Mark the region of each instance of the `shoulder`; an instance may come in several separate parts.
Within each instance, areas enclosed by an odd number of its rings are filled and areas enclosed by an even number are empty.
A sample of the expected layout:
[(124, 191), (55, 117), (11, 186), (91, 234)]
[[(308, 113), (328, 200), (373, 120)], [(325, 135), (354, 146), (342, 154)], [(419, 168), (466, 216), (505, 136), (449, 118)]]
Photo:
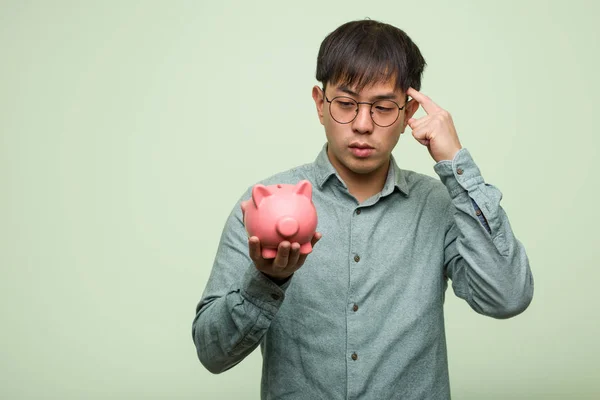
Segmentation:
[(313, 167), (314, 163), (306, 163), (272, 175), (265, 178), (255, 183), (256, 184), (262, 184), (266, 186), (270, 185), (281, 184), (294, 184), (300, 181), (305, 179), (311, 181), (312, 184), (314, 184), (313, 180), (314, 176), (313, 171)]
[(316, 185), (314, 171), (314, 163), (307, 163), (273, 174), (255, 182), (248, 186), (240, 197), (239, 201), (247, 199), (251, 196), (252, 188), (259, 183), (266, 186), (280, 184), (295, 184), (302, 180), (309, 180), (313, 186)]
[(401, 170), (406, 180), (409, 192), (409, 197), (416, 199), (416, 200), (436, 204), (442, 208), (446, 208), (451, 201), (450, 196), (446, 187), (438, 178), (409, 170)]

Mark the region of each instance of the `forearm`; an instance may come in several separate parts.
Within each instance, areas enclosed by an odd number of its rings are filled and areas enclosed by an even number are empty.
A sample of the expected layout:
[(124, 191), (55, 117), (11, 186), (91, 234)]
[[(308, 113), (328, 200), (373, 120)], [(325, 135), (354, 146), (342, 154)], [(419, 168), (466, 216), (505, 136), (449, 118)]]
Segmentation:
[(234, 285), (220, 296), (214, 294), (206, 297), (198, 304), (196, 317), (193, 322), (192, 332), (199, 359), (208, 370), (214, 373), (220, 373), (232, 367), (241, 361), (257, 347), (270, 325), (284, 297), (285, 285), (281, 287), (271, 282), (250, 264), (240, 285)]
[(279, 309), (290, 281), (278, 285), (258, 271), (249, 256), (248, 239), (243, 223), (240, 201), (250, 195), (248, 190), (232, 209), (223, 229), (209, 279), (201, 299), (196, 308), (196, 314), (192, 324), (192, 334), (199, 360), (210, 372), (219, 373), (232, 367), (241, 361), (259, 345), (272, 320)]
[[(452, 223), (446, 237), (446, 269), (453, 282), (453, 287), (456, 294), (467, 301), (473, 309), (482, 314), (499, 318), (507, 318), (521, 313), (530, 304), (533, 294), (533, 279), (524, 247), (516, 238), (511, 228), (507, 215), (500, 205), (502, 195), (498, 189), (485, 183), (467, 150), (463, 149), (451, 162), (444, 162), (436, 164), (436, 170), (449, 191), (452, 201)], [(480, 208), (480, 213), (475, 212)]]

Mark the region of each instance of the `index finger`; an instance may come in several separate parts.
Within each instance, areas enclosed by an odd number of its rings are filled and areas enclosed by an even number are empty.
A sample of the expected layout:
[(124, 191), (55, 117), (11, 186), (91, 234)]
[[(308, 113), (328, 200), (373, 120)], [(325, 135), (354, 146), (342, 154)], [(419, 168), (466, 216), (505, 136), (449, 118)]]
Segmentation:
[(421, 105), (427, 114), (438, 111), (441, 108), (427, 96), (423, 94), (411, 87), (407, 91), (407, 95), (411, 96), (414, 99)]

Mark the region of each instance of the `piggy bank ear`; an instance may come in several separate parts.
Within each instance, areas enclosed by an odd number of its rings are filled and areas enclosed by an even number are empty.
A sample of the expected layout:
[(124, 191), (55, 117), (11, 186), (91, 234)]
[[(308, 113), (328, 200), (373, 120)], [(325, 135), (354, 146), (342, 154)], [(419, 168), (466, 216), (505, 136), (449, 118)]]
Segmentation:
[(252, 192), (252, 199), (256, 207), (258, 208), (263, 200), (265, 198), (272, 195), (269, 191), (267, 187), (261, 184), (258, 184), (253, 187)]
[(308, 180), (302, 180), (295, 186), (294, 191), (296, 193), (305, 196), (310, 199), (312, 199), (312, 186)]

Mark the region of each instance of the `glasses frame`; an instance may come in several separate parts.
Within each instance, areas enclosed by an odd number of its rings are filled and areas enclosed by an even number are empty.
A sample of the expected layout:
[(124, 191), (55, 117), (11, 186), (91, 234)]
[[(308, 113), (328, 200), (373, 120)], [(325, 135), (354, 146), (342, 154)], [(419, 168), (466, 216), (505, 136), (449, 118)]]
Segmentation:
[[(374, 124), (380, 127), (388, 127), (394, 124), (398, 119), (401, 111), (406, 107), (406, 103), (401, 107), (393, 100), (386, 99), (378, 100), (374, 102), (359, 102), (352, 98), (347, 96), (337, 96), (329, 100), (325, 93), (324, 89), (322, 89), (325, 100), (330, 104), (335, 100), (341, 98), (345, 99), (349, 99), (357, 105), (354, 117), (350, 121), (346, 122), (341, 122), (336, 119), (333, 116), (329, 108), (329, 113), (336, 122), (340, 124), (347, 124), (351, 123), (355, 120), (358, 115), (360, 105), (365, 104), (370, 105), (370, 115), (372, 120)], [(388, 125), (381, 125), (375, 122), (373, 118), (373, 113), (372, 109), (374, 105), (381, 101), (388, 101), (396, 105), (399, 111), (394, 121)]]

